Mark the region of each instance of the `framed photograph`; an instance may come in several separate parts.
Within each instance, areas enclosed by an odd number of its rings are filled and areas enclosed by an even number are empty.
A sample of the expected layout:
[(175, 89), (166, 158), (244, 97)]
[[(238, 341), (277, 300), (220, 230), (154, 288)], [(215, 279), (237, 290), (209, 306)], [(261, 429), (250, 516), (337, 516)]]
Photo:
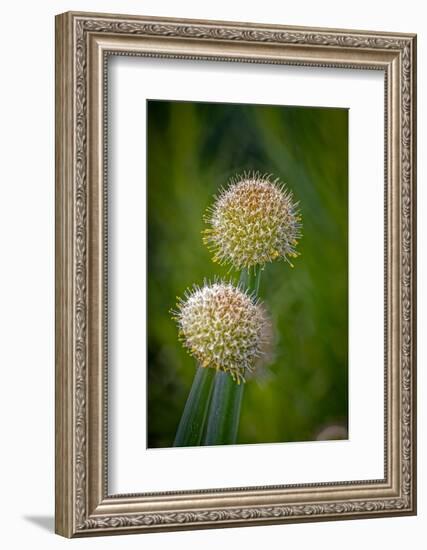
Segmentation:
[(406, 515), (416, 514), (416, 330), (415, 133), (416, 105), (416, 36), (409, 34), (309, 28), (70, 12), (56, 17), (56, 533), (68, 537)]

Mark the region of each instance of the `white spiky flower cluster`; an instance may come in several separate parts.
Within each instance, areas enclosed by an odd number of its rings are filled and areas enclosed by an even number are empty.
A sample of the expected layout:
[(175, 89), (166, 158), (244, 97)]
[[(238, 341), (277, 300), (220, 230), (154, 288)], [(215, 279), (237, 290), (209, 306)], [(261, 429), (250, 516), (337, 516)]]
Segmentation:
[(244, 381), (247, 374), (253, 371), (259, 358), (263, 355), (265, 348), (265, 339), (268, 332), (269, 323), (262, 305), (244, 290), (229, 283), (219, 281), (212, 284), (206, 283), (201, 288), (196, 286), (185, 294), (185, 299), (178, 301), (177, 310), (174, 315), (179, 327), (180, 337), (190, 354), (194, 356), (202, 367), (210, 367), (230, 373), (236, 382)]
[(289, 258), (295, 258), (298, 254), (295, 248), (301, 235), (301, 216), (292, 194), (278, 179), (272, 180), (270, 176), (257, 173), (245, 173), (231, 180), (227, 188), (222, 189), (213, 206), (208, 209), (205, 220), (210, 226), (204, 233), (204, 241), (213, 254), (213, 261), (222, 265), (229, 264), (236, 269), (250, 268), (254, 266), (260, 266), (277, 259), (283, 259), (292, 265)]

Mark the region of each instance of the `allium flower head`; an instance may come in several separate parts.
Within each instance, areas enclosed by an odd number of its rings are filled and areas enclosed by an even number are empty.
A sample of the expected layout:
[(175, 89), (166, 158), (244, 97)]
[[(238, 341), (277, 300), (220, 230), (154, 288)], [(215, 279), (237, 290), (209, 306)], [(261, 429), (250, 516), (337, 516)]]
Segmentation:
[(223, 264), (229, 264), (236, 269), (249, 268), (279, 259), (285, 260), (292, 265), (289, 259), (298, 255), (295, 248), (301, 235), (301, 216), (292, 195), (278, 179), (272, 180), (270, 176), (262, 176), (258, 173), (245, 173), (231, 180), (229, 186), (221, 191), (213, 206), (208, 209), (205, 220), (210, 226), (204, 233), (204, 241), (213, 253), (213, 261)]
[(261, 304), (246, 292), (230, 283), (220, 281), (212, 284), (205, 283), (203, 287), (196, 287), (191, 291), (187, 291), (184, 300), (179, 300), (174, 317), (178, 323), (180, 336), (189, 353), (194, 356), (202, 367), (210, 367), (230, 373), (236, 382), (244, 381), (246, 375), (253, 370), (265, 347), (265, 339), (268, 332), (269, 321)]

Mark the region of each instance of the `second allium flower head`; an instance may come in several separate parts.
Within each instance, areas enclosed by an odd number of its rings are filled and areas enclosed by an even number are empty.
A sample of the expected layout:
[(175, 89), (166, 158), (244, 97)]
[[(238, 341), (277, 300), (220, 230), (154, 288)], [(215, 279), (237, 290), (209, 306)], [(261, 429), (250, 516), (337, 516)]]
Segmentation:
[(301, 234), (301, 216), (292, 195), (279, 180), (272, 180), (270, 176), (262, 176), (258, 173), (246, 173), (231, 180), (229, 186), (221, 191), (214, 204), (208, 210), (204, 220), (211, 226), (204, 231), (204, 241), (213, 253), (213, 260), (221, 264), (229, 264), (237, 270), (263, 265), (277, 259), (287, 260), (292, 266), (290, 259), (297, 256), (296, 246)]
[(242, 289), (231, 284), (220, 281), (212, 284), (206, 284), (200, 288), (195, 286), (193, 291), (187, 292), (184, 300), (178, 301), (178, 309), (175, 314), (183, 344), (188, 350), (199, 362), (202, 367), (210, 367), (230, 373), (236, 382), (244, 381), (247, 374), (253, 371), (259, 358), (263, 355), (269, 327), (269, 322), (260, 303)]

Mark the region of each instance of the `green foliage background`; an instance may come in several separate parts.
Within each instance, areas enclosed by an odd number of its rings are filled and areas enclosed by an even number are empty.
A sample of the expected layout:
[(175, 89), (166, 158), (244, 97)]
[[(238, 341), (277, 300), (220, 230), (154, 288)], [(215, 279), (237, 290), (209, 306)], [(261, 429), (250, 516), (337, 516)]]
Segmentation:
[(303, 236), (298, 247), (301, 254), (295, 261), (293, 270), (285, 261), (268, 264), (262, 275), (260, 295), (272, 315), (276, 341), (273, 361), (263, 379), (247, 381), (243, 402), (238, 443), (257, 443), (314, 440), (321, 429), (332, 424), (347, 425), (348, 401), (348, 112), (344, 109), (157, 101), (149, 101), (147, 105), (148, 125), (148, 447), (170, 447), (195, 373), (195, 361), (186, 352), (177, 338), (177, 328), (169, 312), (188, 287), (216, 275), (238, 277), (213, 263), (200, 235), (205, 226), (202, 217), (217, 191), (232, 176), (245, 170), (254, 170), (275, 175), (288, 185), (300, 203), (303, 220)]

